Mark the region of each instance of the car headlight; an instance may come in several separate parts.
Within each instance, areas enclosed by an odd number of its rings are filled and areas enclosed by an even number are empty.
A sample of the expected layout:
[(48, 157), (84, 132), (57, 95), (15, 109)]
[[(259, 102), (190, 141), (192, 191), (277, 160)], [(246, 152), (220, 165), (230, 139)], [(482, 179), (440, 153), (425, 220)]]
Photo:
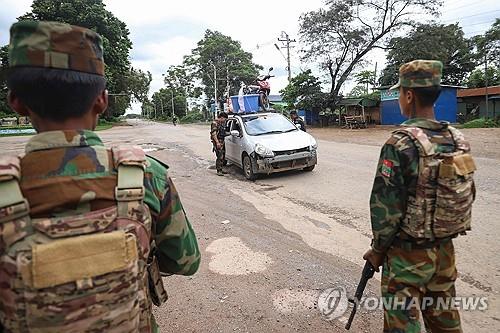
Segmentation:
[(315, 139), (311, 137), (310, 142), (310, 146), (311, 150), (316, 150), (318, 146), (316, 141)]
[(268, 148), (263, 145), (259, 143), (258, 142), (255, 146), (255, 149), (254, 149), (257, 154), (263, 157), (272, 157), (274, 156), (274, 152)]

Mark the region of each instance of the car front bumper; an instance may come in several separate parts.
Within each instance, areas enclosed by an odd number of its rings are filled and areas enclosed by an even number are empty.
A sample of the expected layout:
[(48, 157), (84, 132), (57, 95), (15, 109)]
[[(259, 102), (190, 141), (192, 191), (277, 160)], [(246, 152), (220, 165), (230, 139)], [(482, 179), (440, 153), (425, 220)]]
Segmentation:
[(301, 169), (317, 164), (317, 153), (314, 149), (313, 151), (300, 152), (292, 154), (273, 156), (275, 157), (262, 157), (254, 153), (254, 159), (255, 163), (254, 168), (254, 173), (267, 174), (284, 171), (290, 170)]

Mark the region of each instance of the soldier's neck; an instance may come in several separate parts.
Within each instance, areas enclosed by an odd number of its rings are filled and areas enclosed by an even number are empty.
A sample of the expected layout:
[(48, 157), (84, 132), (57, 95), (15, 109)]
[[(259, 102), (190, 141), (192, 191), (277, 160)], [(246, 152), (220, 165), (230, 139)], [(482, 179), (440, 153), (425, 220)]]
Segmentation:
[(435, 116), (434, 107), (432, 106), (428, 107), (421, 107), (417, 108), (416, 112), (410, 117), (412, 118), (424, 118), (426, 119), (435, 120)]
[(52, 131), (77, 130), (94, 130), (97, 124), (97, 117), (93, 116), (90, 113), (78, 118), (72, 118), (61, 122), (57, 122), (46, 119), (43, 119), (35, 115), (31, 117), (33, 125), (38, 133)]

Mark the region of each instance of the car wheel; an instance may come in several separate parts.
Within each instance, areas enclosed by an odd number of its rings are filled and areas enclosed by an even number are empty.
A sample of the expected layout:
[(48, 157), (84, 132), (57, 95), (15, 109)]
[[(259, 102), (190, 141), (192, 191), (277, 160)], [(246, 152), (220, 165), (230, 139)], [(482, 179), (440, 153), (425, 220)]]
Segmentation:
[(243, 158), (243, 171), (246, 179), (252, 181), (256, 179), (256, 175), (253, 171), (252, 165), (252, 161), (251, 157), (245, 154)]
[(313, 171), (316, 165), (311, 165), (313, 166), (310, 166), (303, 168), (303, 170), (308, 172)]

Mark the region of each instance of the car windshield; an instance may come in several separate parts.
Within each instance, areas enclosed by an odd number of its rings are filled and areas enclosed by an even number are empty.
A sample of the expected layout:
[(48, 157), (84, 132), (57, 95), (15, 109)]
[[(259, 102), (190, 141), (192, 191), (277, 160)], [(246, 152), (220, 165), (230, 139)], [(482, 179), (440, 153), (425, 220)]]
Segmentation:
[(242, 117), (246, 130), (249, 135), (260, 135), (280, 133), (290, 132), (298, 129), (289, 120), (284, 117), (280, 115), (257, 115), (253, 116)]

